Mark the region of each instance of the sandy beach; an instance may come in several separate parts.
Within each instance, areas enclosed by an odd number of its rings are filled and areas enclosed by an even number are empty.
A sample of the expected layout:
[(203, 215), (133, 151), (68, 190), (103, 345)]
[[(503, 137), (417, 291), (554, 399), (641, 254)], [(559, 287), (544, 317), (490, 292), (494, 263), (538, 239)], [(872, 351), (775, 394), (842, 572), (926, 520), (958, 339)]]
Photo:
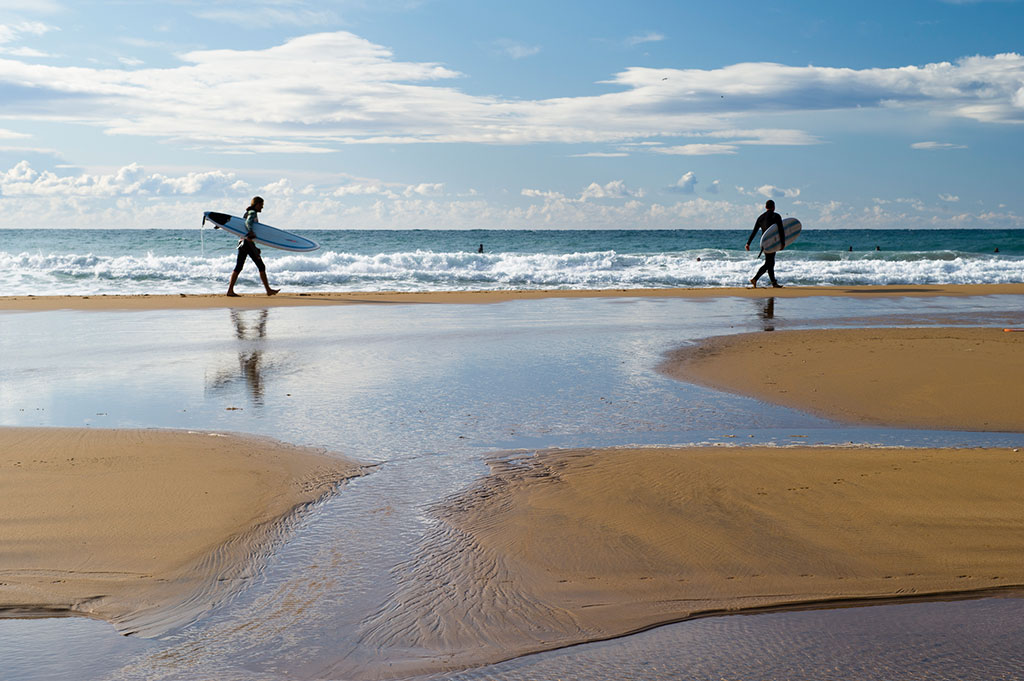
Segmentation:
[(189, 620), (212, 605), (254, 571), (276, 537), (283, 535), (286, 522), (297, 510), (333, 491), (340, 482), (361, 472), (353, 462), (263, 439), (218, 434), (151, 430), (116, 430), (0, 428), (0, 523), (5, 528), (0, 540), (0, 616), (86, 615), (111, 621), (124, 633), (155, 633)]
[[(492, 472), (443, 499), (427, 493), (437, 524), (394, 571), (395, 586), (348, 623), (358, 652), (322, 663), (328, 677), (390, 676), (461, 668), (706, 615), (907, 599), (962, 597), (1024, 588), (1024, 455), (1015, 448), (872, 447), (854, 446), (641, 447), (549, 449), (530, 456), (502, 455), (490, 461)], [(298, 509), (334, 490), (339, 482), (366, 469), (349, 461), (263, 439), (166, 430), (0, 427), (0, 522), (15, 530), (0, 537), (0, 616), (85, 615), (113, 622), (121, 632), (154, 633), (195, 618), (252, 575)], [(481, 378), (456, 373), (484, 336), (469, 336), (456, 352), (449, 334), (427, 343), (418, 362), (359, 365), (355, 350), (364, 338), (353, 334), (338, 374), (293, 358), (310, 340), (291, 341), (276, 317), (260, 320), (258, 309), (295, 306), (379, 304), (395, 325), (412, 313), (400, 304), (492, 303), (539, 298), (810, 298), (818, 295), (875, 298), (1024, 295), (1024, 286), (1007, 286), (566, 291), (280, 296), (120, 296), (0, 298), (0, 309), (14, 312), (95, 311), (96, 315), (62, 315), (122, 325), (136, 311), (159, 311), (175, 321), (189, 317), (193, 359), (186, 372), (205, 386), (201, 404), (258, 424), (272, 404), (299, 415), (329, 390), (334, 400), (310, 422), (334, 424), (341, 443), (356, 435), (368, 412), (335, 410), (349, 400), (419, 414), (426, 405), (365, 401), (404, 386), (409, 366), (423, 373), (448, 356), (447, 372), (421, 374), (421, 386), (456, 378), (474, 386)], [(669, 352), (658, 370), (676, 378), (851, 423), (943, 430), (1023, 432), (1014, 392), (1024, 336), (994, 328), (850, 329), (745, 333), (701, 340)], [(363, 520), (375, 528), (391, 515), (391, 498), (340, 519), (339, 551), (344, 552), (349, 523)], [(338, 350), (324, 343), (369, 313), (355, 309), (316, 336), (327, 359)], [(441, 403), (420, 426), (421, 439), (443, 417), (449, 397), (417, 392)], [(458, 442), (477, 418), (471, 398), (466, 413), (445, 441)], [(761, 323), (746, 309), (715, 327), (728, 334), (734, 321)], [(424, 337), (414, 333), (379, 352), (384, 358)], [(391, 366), (393, 383), (376, 384), (375, 366)], [(241, 308), (242, 322), (211, 314), (219, 308)], [(418, 324), (452, 325), (452, 317), (422, 315)], [(485, 348), (475, 366), (478, 373), (497, 362)], [(608, 409), (600, 382), (590, 408)], [(259, 355), (259, 391), (247, 370)], [(389, 417), (365, 441), (403, 421)], [(632, 372), (655, 374), (656, 356)], [(255, 336), (237, 330), (252, 322), (264, 330)], [(132, 360), (142, 367), (153, 359), (142, 349)], [(576, 404), (566, 404), (564, 418), (579, 420)], [(420, 535), (402, 525), (389, 538)], [(48, 402), (26, 397), (22, 411)], [(385, 333), (377, 327), (374, 343), (393, 340)], [(428, 462), (411, 483), (422, 486)], [(387, 482), (384, 494), (403, 493)], [(495, 321), (480, 322), (490, 336)], [(652, 320), (663, 312), (647, 304)]]
[(1020, 391), (1017, 377), (1024, 376), (1024, 333), (1008, 333), (999, 328), (889, 328), (883, 329), (840, 329), (743, 334), (715, 338), (674, 352), (660, 368), (673, 377), (751, 396), (840, 420), (902, 427), (990, 431), (1024, 432), (1024, 413), (1020, 408)]

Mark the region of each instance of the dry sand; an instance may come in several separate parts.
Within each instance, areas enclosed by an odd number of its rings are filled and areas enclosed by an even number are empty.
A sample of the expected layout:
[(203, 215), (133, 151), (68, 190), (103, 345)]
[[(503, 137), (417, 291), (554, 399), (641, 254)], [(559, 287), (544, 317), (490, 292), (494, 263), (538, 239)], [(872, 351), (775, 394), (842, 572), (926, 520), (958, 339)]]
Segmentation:
[(841, 420), (893, 426), (953, 430), (1024, 432), (1020, 380), (1024, 377), (1024, 333), (1005, 333), (999, 328), (898, 328), (894, 329), (845, 329), (766, 332), (719, 337), (672, 353), (661, 369), (674, 377), (748, 395)]
[(0, 617), (82, 614), (111, 621), (123, 632), (153, 634), (189, 620), (241, 585), (242, 579), (251, 574), (297, 510), (331, 492), (340, 481), (360, 473), (361, 467), (349, 461), (263, 439), (177, 431), (0, 428), (0, 613)]
[(491, 303), (521, 299), (619, 297), (671, 297), (694, 298), (722, 297), (765, 298), (793, 298), (815, 296), (842, 296), (862, 298), (883, 297), (972, 296), (983, 295), (1024, 294), (1024, 284), (988, 284), (982, 285), (854, 286), (820, 286), (773, 288), (706, 288), (577, 290), (518, 290), (496, 291), (309, 293), (292, 293), (285, 291), (272, 297), (256, 294), (230, 298), (220, 294), (55, 296), (14, 296), (0, 297), (0, 310), (29, 311), (68, 309), (79, 310), (249, 308), (326, 305), (375, 304), (439, 304)]

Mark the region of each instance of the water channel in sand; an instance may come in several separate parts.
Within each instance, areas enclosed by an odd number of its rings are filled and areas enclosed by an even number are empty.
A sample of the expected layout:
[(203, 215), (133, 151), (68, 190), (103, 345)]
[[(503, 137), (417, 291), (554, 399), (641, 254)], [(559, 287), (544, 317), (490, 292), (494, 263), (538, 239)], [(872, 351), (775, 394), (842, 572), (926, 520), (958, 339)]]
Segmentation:
[[(380, 466), (307, 514), (292, 536), (265, 559), (264, 569), (229, 601), (195, 622), (156, 639), (124, 638), (105, 623), (78, 619), (0, 620), (0, 668), (5, 679), (254, 679), (338, 677), (337, 670), (370, 678), (386, 671), (392, 651), (360, 645), (364, 623), (398, 587), (393, 568), (412, 557), (437, 525), (429, 509), (488, 473), (486, 461), (503, 452), (555, 447), (598, 447), (630, 444), (855, 443), (919, 446), (1016, 446), (1021, 435), (884, 429), (846, 426), (784, 408), (673, 381), (653, 370), (665, 351), (708, 336), (761, 330), (876, 325), (1020, 326), (1024, 320), (1020, 296), (987, 296), (955, 299), (551, 299), (483, 305), (376, 305), (258, 310), (4, 313), (0, 317), (0, 425), (187, 429), (265, 434), (290, 443), (320, 447)], [(450, 672), (453, 678), (575, 678), (561, 668), (589, 670), (576, 678), (715, 678), (757, 669), (761, 678), (822, 677), (836, 664), (837, 636), (853, 661), (899, 674), (967, 678), (946, 665), (956, 636), (986, 640), (993, 626), (1018, 632), (1022, 600), (985, 600), (717, 618), (676, 624), (637, 636), (534, 656), (465, 672)], [(1023, 657), (1018, 637), (986, 653), (989, 671), (1007, 670)]]

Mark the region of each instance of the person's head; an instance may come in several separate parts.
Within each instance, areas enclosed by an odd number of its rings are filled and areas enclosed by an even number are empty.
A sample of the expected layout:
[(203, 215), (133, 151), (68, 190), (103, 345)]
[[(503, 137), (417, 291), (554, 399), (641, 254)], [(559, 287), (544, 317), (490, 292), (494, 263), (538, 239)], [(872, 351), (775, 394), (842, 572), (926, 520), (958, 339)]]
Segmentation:
[(775, 204), (773, 200), (770, 199), (766, 201), (765, 208), (770, 211), (774, 211), (775, 209)]
[(254, 196), (250, 203), (249, 209), (258, 211), (262, 210), (264, 202), (263, 198), (259, 196)]

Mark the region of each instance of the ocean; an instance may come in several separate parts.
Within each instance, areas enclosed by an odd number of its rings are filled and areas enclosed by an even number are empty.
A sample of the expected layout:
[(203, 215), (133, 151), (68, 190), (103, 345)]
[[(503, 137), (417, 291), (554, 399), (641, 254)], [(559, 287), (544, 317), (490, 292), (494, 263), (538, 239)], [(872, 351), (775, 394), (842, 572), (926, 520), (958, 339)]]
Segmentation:
[[(325, 230), (297, 232), (321, 243), (321, 249), (308, 255), (262, 248), (271, 284), (291, 292), (492, 290), (513, 289), (597, 289), (744, 286), (763, 260), (757, 258), (756, 240), (750, 253), (743, 249), (749, 230)], [(224, 291), (234, 265), (236, 238), (209, 227), (189, 230), (0, 230), (0, 295), (65, 295), (214, 293)], [(1024, 230), (815, 230), (807, 224), (799, 240), (777, 256), (776, 274), (784, 285), (813, 286), (1016, 283), (1024, 281)], [(260, 292), (256, 269), (249, 261), (239, 280), (239, 292)]]

